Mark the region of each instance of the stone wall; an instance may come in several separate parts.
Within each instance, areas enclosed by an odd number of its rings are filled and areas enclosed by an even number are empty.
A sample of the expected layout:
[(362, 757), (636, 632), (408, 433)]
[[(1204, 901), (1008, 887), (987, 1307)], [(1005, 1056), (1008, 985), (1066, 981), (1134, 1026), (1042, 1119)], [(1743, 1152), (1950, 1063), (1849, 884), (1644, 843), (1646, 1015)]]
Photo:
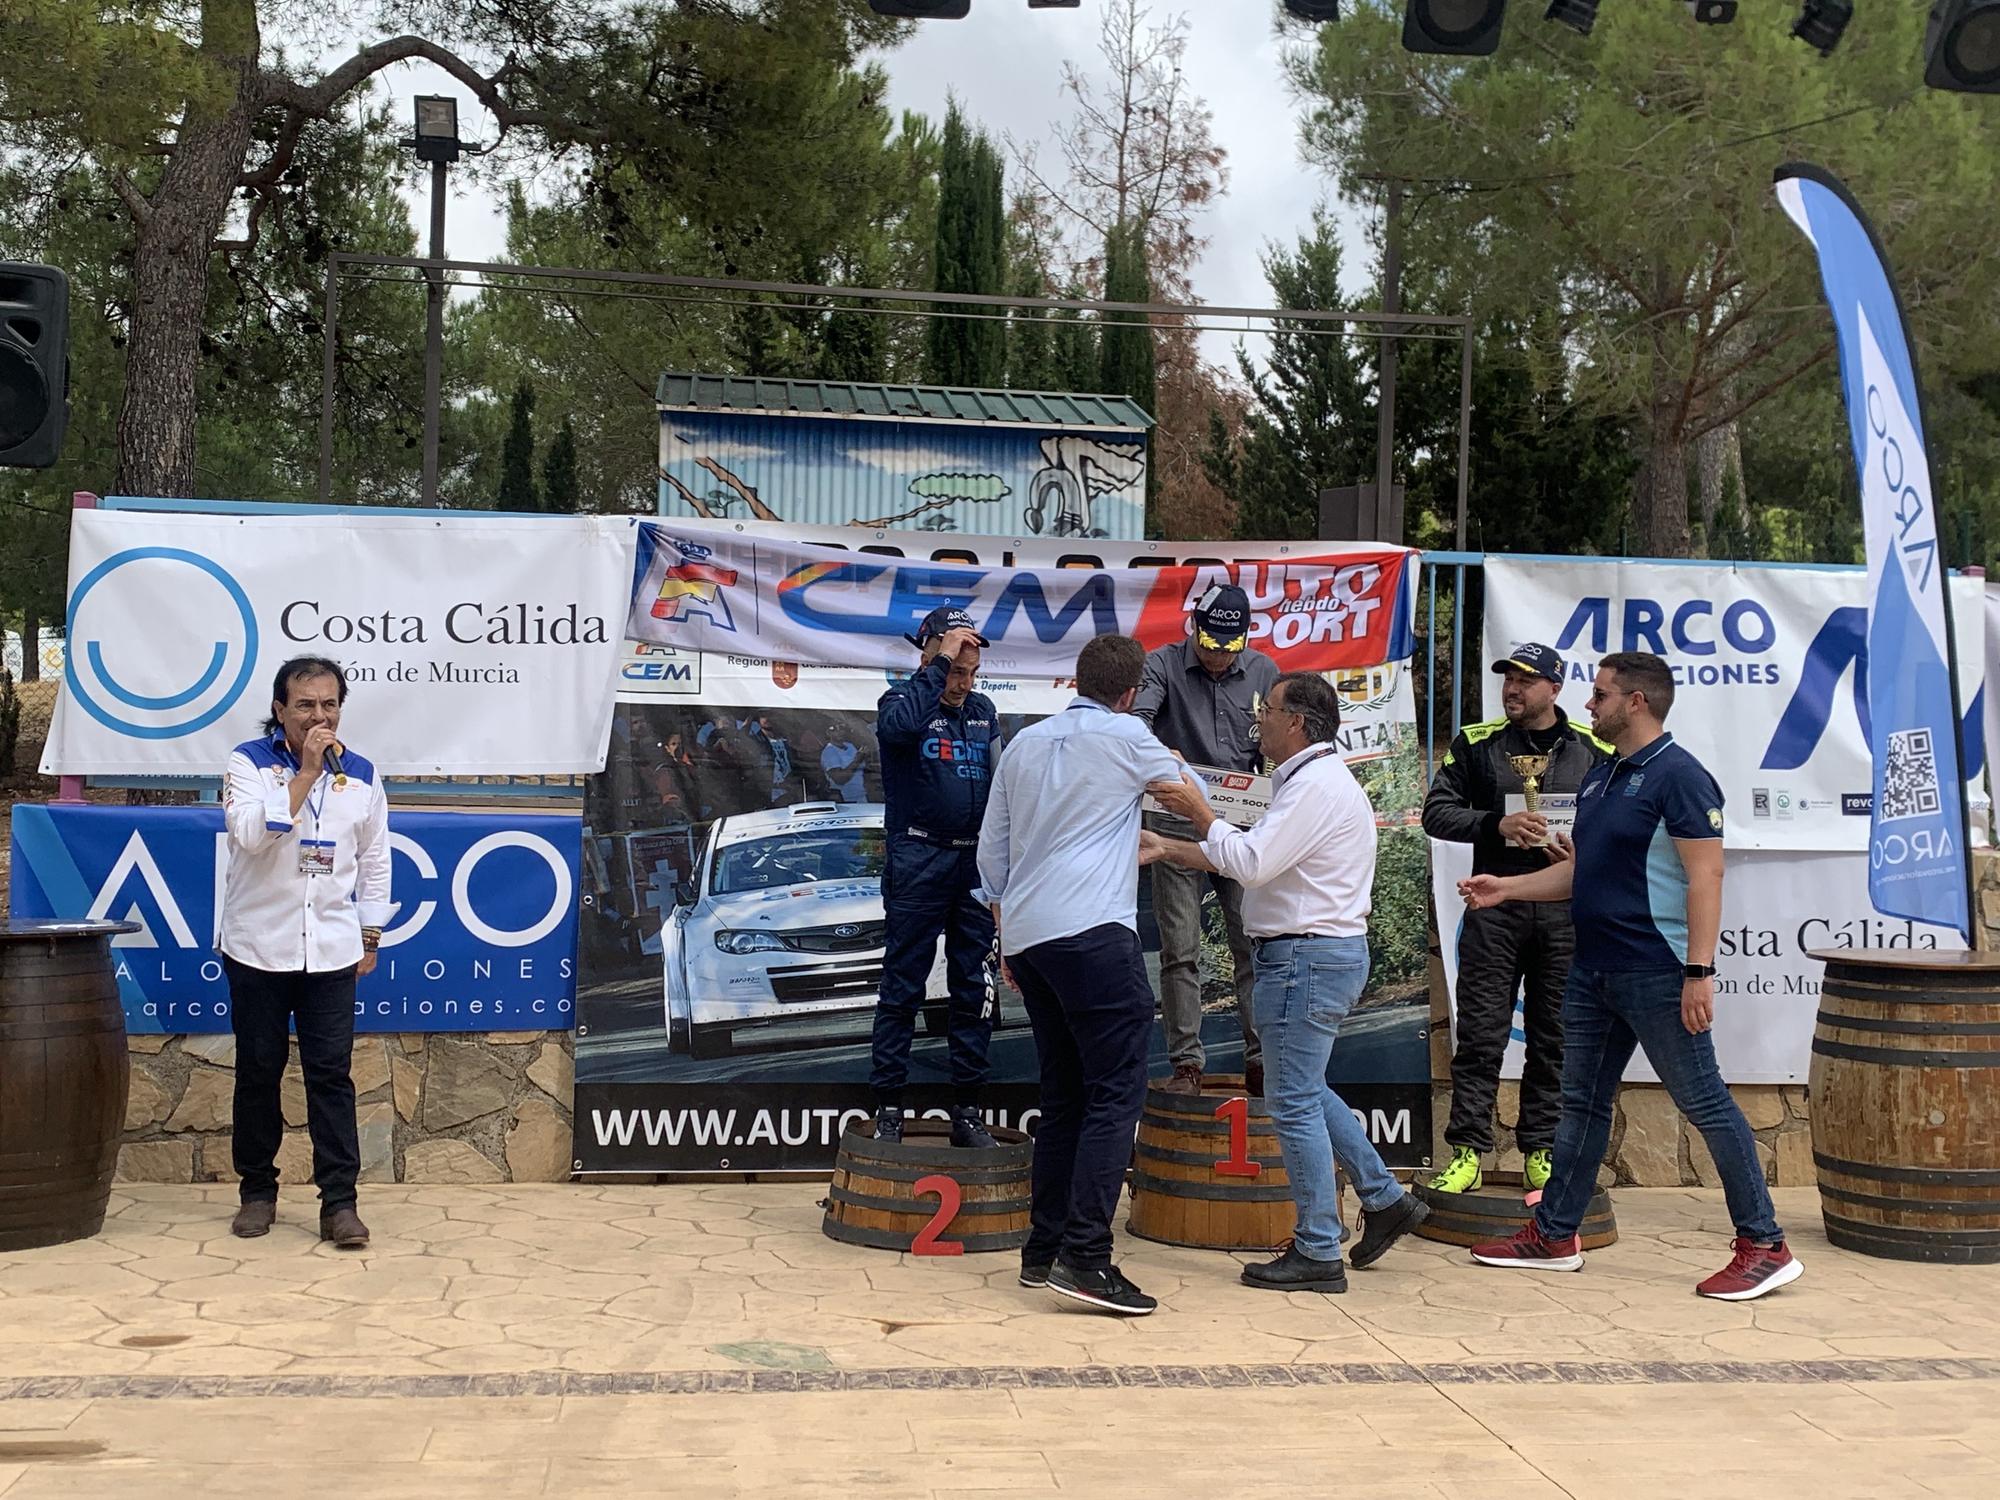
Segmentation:
[[(486, 1033), (369, 1034), (356, 1037), (353, 1066), (361, 1151), (361, 1182), (463, 1183), (563, 1181), (571, 1174), (572, 1033), (527, 1031)], [(131, 1181), (204, 1182), (232, 1180), (230, 1138), (235, 1056), (233, 1036), (131, 1036), (131, 1085), (119, 1177)], [(310, 1183), (311, 1163), (303, 1085), (295, 1053), (280, 1091), (287, 1129), (278, 1159), (282, 1182)]]

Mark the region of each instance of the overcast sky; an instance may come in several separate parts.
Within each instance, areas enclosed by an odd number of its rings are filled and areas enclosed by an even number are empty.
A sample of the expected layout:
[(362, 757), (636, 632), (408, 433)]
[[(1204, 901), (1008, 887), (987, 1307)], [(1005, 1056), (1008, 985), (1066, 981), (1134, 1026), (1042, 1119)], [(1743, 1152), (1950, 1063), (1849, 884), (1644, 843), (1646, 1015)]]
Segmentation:
[[(1198, 299), (1215, 305), (1268, 306), (1271, 299), (1259, 260), (1269, 242), (1291, 243), (1320, 199), (1332, 197), (1332, 184), (1299, 159), (1296, 103), (1288, 92), (1279, 63), (1280, 45), (1266, 0), (1165, 0), (1150, 7), (1153, 21), (1184, 13), (1191, 24), (1185, 66), (1188, 82), (1214, 113), (1214, 138), (1228, 153), (1229, 189), (1209, 210), (1203, 228), (1211, 242), (1193, 277)], [(1097, 50), (1101, 0), (1086, 0), (1081, 9), (1029, 10), (1024, 0), (973, 0), (972, 14), (964, 20), (919, 22), (912, 40), (881, 58), (891, 80), (890, 108), (917, 110), (941, 122), (949, 91), (996, 140), (1044, 141), (1043, 170), (1059, 166), (1049, 126), (1070, 113), (1061, 86), (1062, 62), (1072, 59), (1098, 75), (1104, 72)], [(449, 214), (446, 245), (453, 258), (501, 259), (506, 225), (497, 198), (458, 175)], [(459, 92), (447, 77), (426, 66), (393, 69), (384, 79), (395, 97), (395, 118), (407, 118), (413, 94)], [(1358, 216), (1345, 212), (1341, 218), (1348, 249), (1344, 278), (1349, 299), (1361, 298), (1371, 278)], [(1236, 335), (1212, 334), (1204, 341), (1209, 358), (1225, 361)], [(491, 125), (473, 114), (460, 124), (466, 138), (490, 138)], [(427, 209), (413, 197), (412, 220), (426, 233)], [(1017, 169), (1009, 162), (1010, 191)]]

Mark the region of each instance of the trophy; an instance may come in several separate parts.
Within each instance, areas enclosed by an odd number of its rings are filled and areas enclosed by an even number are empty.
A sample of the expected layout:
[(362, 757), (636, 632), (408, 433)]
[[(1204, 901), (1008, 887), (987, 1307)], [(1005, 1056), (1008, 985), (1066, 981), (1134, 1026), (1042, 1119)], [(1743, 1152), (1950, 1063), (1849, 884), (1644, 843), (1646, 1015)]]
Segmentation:
[[(1527, 812), (1540, 812), (1540, 788), (1538, 778), (1547, 772), (1552, 756), (1547, 754), (1537, 755), (1510, 755), (1508, 759), (1513, 771), (1522, 778), (1524, 807)], [(1533, 847), (1542, 847), (1548, 844), (1550, 838), (1546, 835)]]

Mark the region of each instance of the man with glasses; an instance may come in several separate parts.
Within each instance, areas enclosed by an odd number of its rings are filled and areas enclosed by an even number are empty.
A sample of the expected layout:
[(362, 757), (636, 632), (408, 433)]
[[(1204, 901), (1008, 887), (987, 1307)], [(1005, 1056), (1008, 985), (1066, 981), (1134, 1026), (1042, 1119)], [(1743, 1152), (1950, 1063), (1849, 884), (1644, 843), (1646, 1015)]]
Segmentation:
[(1589, 704), (1597, 734), (1611, 742), (1618, 758), (1590, 770), (1579, 791), (1573, 841), (1562, 841), (1564, 860), (1534, 874), (1477, 874), (1459, 884), (1468, 908), (1485, 909), (1506, 902), (1571, 901), (1576, 941), (1564, 1006), (1563, 1097), (1550, 1182), (1531, 1222), (1509, 1239), (1472, 1248), (1481, 1265), (1578, 1271), (1584, 1263), (1577, 1234), (1609, 1142), (1614, 1100), (1635, 1046), (1642, 1049), (1678, 1108), (1700, 1132), (1720, 1174), (1736, 1235), (1730, 1265), (1696, 1285), (1698, 1294), (1723, 1300), (1752, 1301), (1803, 1274), (1777, 1223), (1751, 1130), (1719, 1073), (1711, 1033), (1723, 878), (1722, 795), (1710, 774), (1662, 728), (1676, 693), (1670, 669), (1659, 656), (1631, 651), (1602, 658)]
[(1272, 805), (1252, 829), (1240, 830), (1217, 818), (1193, 776), (1147, 788), (1154, 799), (1190, 821), (1200, 843), (1143, 836), (1140, 859), (1223, 874), (1243, 886), (1243, 919), (1255, 945), (1255, 1018), (1266, 1048), (1268, 1087), (1265, 1096), (1298, 1212), (1293, 1243), (1275, 1261), (1243, 1267), (1241, 1280), (1263, 1289), (1340, 1293), (1346, 1290), (1334, 1165), (1337, 1159), (1353, 1180), (1364, 1213), (1363, 1234), (1350, 1255), (1356, 1267), (1368, 1267), (1427, 1216), (1427, 1210), (1392, 1176), (1355, 1116), (1327, 1083), (1327, 1066), (1340, 1026), (1363, 992), (1369, 972), (1367, 925), (1376, 860), (1377, 835), (1373, 809), (1334, 744), (1340, 721), (1338, 696), (1326, 679), (1308, 672), (1279, 676), (1260, 712), (1260, 747), (1276, 765)]
[[(1276, 682), (1279, 670), (1273, 658), (1248, 646), (1251, 608), (1245, 591), (1231, 584), (1210, 587), (1192, 609), (1189, 635), (1148, 653), (1139, 694), (1131, 711), (1169, 748), (1190, 764), (1255, 774), (1263, 766), (1255, 717), (1257, 706)], [(1201, 952), (1203, 887), (1212, 885), (1223, 915), (1231, 954), (1248, 1094), (1261, 1096), (1264, 1083), (1260, 1041), (1252, 1015), (1253, 961), (1242, 918), (1242, 889), (1233, 879), (1200, 868), (1162, 861), (1153, 866), (1152, 892), (1161, 945), (1160, 1007), (1172, 1074), (1164, 1088), (1177, 1093), (1201, 1093), (1206, 1054), (1201, 1035), (1202, 1009)], [(1171, 814), (1147, 814), (1146, 827), (1164, 837), (1186, 841), (1195, 836), (1186, 821)]]
[[(1536, 1193), (1547, 1186), (1561, 1096), (1562, 1004), (1574, 939), (1567, 903), (1549, 901), (1467, 911), (1459, 937), (1451, 1111), (1445, 1137), (1453, 1156), (1428, 1184), (1434, 1192), (1471, 1193), (1482, 1186), (1482, 1157), (1495, 1149), (1494, 1120), (1499, 1077), (1519, 994), (1524, 1000), (1526, 1048), (1516, 1132), (1526, 1189)], [(1503, 678), (1501, 717), (1464, 727), (1453, 739), (1423, 804), (1422, 827), (1432, 839), (1473, 845), (1473, 873), (1505, 876), (1537, 872), (1548, 865), (1549, 819), (1527, 805), (1525, 774), (1533, 774), (1539, 794), (1573, 797), (1588, 772), (1610, 754), (1610, 747), (1571, 723), (1557, 703), (1565, 671), (1560, 655), (1547, 645), (1525, 642), (1491, 666)]]

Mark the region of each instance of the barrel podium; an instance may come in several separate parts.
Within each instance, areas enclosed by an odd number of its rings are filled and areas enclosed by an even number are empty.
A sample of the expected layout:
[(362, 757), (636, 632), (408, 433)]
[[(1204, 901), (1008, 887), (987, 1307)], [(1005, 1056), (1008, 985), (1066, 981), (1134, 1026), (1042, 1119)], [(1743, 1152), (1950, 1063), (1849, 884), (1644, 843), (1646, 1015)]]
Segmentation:
[(841, 1136), (822, 1226), (825, 1235), (839, 1242), (874, 1248), (944, 1256), (1017, 1249), (1026, 1243), (1030, 1229), (1032, 1140), (1020, 1131), (994, 1127), (995, 1147), (966, 1149), (951, 1146), (949, 1124), (933, 1120), (909, 1119), (900, 1144), (875, 1140), (871, 1121), (855, 1122)]
[(1812, 1146), (1827, 1236), (1835, 1246), (1882, 1258), (1964, 1264), (2000, 1262), (2000, 954), (1857, 949), (1812, 952), (1826, 967), (1812, 1046), (1809, 1090)]
[(102, 1227), (115, 1172), (128, 1095), (129, 1067), (124, 1016), (108, 942), (113, 935), (140, 930), (131, 922), (0, 919), (0, 1252), (46, 1246), (95, 1235)]
[(1128, 1230), (1137, 1237), (1180, 1246), (1224, 1250), (1276, 1250), (1291, 1238), (1297, 1216), (1274, 1128), (1261, 1099), (1246, 1096), (1242, 1077), (1209, 1078), (1200, 1094), (1178, 1093), (1150, 1086), (1136, 1141)]

